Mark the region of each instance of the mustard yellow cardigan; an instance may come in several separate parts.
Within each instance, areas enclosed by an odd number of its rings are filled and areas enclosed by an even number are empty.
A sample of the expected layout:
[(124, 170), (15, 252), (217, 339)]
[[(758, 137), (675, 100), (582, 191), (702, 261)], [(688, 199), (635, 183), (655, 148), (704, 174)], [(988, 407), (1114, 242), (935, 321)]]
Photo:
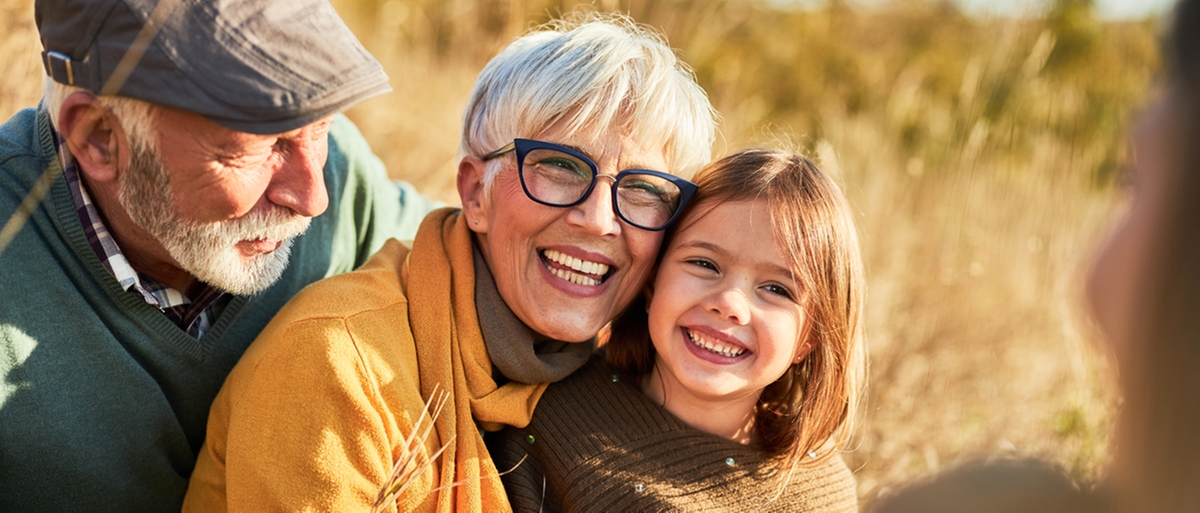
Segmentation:
[(526, 426), (546, 385), (511, 382), (497, 387), (477, 318), (471, 231), (453, 208), (432, 212), (420, 227), (411, 251), (393, 239), (357, 271), (320, 281), (298, 294), (263, 331), (230, 375), (212, 407), (206, 441), (191, 479), (183, 510), (199, 512), (242, 511), (369, 511), (423, 408), (437, 386), (451, 394), (433, 430), (417, 456), (428, 460), (443, 445), (448, 446), (429, 469), (421, 473), (398, 500), (399, 511), (460, 512), (499, 512), (511, 510), (478, 428), (497, 430), (503, 425)]

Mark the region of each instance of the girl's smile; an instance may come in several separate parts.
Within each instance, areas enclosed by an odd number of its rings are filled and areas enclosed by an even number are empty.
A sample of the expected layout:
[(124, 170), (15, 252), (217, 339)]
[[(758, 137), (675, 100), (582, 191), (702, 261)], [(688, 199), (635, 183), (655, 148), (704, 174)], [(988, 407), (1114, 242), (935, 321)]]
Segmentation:
[(727, 418), (743, 419), (752, 414), (762, 389), (777, 380), (791, 365), (803, 357), (806, 351), (800, 342), (805, 322), (803, 292), (779, 246), (766, 201), (758, 200), (699, 205), (681, 223), (664, 256), (649, 296), (649, 331), (657, 354), (654, 369), (644, 382), (644, 391), (686, 421), (689, 416), (710, 417), (713, 411), (726, 411), (732, 403), (737, 412)]

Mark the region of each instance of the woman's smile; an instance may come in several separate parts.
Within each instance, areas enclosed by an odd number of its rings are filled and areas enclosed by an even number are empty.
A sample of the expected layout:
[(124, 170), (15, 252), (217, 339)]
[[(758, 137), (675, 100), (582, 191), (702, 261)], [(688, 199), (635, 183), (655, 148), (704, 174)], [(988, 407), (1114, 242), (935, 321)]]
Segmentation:
[(577, 285), (590, 286), (594, 287), (602, 284), (610, 275), (610, 271), (615, 271), (612, 265), (592, 260), (587, 257), (582, 258), (574, 257), (554, 249), (542, 249), (541, 254), (543, 263), (548, 271), (555, 276)]

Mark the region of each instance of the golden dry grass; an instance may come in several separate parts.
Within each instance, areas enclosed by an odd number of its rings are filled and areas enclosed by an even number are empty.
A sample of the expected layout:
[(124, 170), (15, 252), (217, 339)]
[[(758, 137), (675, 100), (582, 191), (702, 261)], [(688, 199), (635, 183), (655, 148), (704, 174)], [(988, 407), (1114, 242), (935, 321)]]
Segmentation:
[[(839, 178), (858, 216), (869, 280), (866, 334), (871, 353), (871, 386), (855, 449), (845, 455), (858, 477), (860, 496), (867, 502), (892, 486), (967, 459), (1036, 455), (1054, 461), (1086, 484), (1101, 475), (1108, 454), (1109, 426), (1117, 403), (1108, 362), (1082, 308), (1082, 280), (1093, 244), (1121, 197), (1113, 182), (1126, 160), (1124, 135), (1132, 115), (1144, 100), (1158, 64), (1154, 22), (1099, 23), (1088, 13), (1088, 1), (1064, 0), (1044, 19), (984, 20), (965, 17), (949, 4), (902, 0), (868, 12), (835, 0), (812, 11), (793, 11), (754, 1), (606, 1), (593, 3), (593, 10), (619, 9), (662, 31), (692, 66), (723, 117), (716, 155), (746, 146), (783, 141), (810, 154)], [(395, 91), (349, 111), (395, 178), (410, 180), (431, 196), (454, 202), (453, 179), (460, 113), (475, 75), (492, 54), (527, 28), (574, 7), (572, 2), (449, 0), (341, 0), (334, 3), (366, 46), (385, 64)], [(31, 4), (25, 0), (0, 0), (0, 52), (9, 57), (5, 75), (0, 76), (0, 116), (37, 103), (41, 72)]]
[(5, 73), (0, 74), (0, 115), (5, 119), (13, 113), (22, 108), (35, 105), (40, 97), (43, 71), (39, 59), (41, 47), (33, 20), (33, 2), (13, 0), (2, 0), (0, 4), (0, 54), (7, 56)]

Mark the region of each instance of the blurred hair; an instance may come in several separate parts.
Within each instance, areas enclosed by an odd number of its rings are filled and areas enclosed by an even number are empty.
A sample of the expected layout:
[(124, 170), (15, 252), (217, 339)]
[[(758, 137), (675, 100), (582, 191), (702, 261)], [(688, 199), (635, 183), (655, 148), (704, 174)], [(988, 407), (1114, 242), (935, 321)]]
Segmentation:
[[(866, 365), (865, 345), (861, 341), (861, 316), (865, 286), (858, 241), (850, 208), (837, 185), (813, 163), (800, 155), (779, 150), (753, 149), (732, 154), (703, 168), (695, 180), (700, 189), (689, 211), (675, 226), (686, 227), (693, 212), (723, 202), (765, 200), (774, 224), (775, 238), (804, 292), (803, 301), (807, 325), (802, 334), (813, 347), (805, 359), (791, 366), (780, 379), (766, 387), (760, 396), (755, 422), (762, 449), (784, 469), (793, 469), (800, 461), (820, 461), (834, 452), (825, 447), (842, 448), (848, 440), (864, 384)], [(656, 355), (648, 334), (645, 301), (641, 298), (614, 320), (606, 357), (618, 370), (640, 378), (651, 372)], [(821, 458), (805, 458), (807, 453), (821, 449)], [(662, 247), (670, 245), (671, 232)]]
[[(688, 66), (679, 60), (663, 39), (621, 15), (586, 14), (549, 23), (515, 40), (485, 66), (474, 85), (464, 116), (459, 155), (480, 157), (511, 142), (515, 138), (533, 138), (553, 127), (594, 139), (616, 130), (639, 141), (661, 144), (669, 169), (663, 170), (687, 177), (709, 159), (715, 134), (716, 114)], [(483, 181), (488, 185), (500, 167), (499, 161), (489, 164)]]
[(1171, 139), (1182, 143), (1165, 180), (1172, 185), (1164, 206), (1164, 224), (1148, 253), (1155, 262), (1148, 270), (1147, 286), (1136, 302), (1142, 310), (1135, 312), (1135, 333), (1142, 337), (1129, 352), (1134, 354), (1130, 361), (1121, 361), (1122, 373), (1138, 377), (1134, 380), (1122, 378), (1125, 398), (1120, 416), (1116, 454), (1112, 473), (1123, 510), (1166, 512), (1194, 511), (1200, 500), (1200, 444), (1194, 439), (1200, 431), (1200, 236), (1200, 145), (1193, 143), (1200, 139), (1200, 0), (1184, 0), (1176, 6), (1171, 34), (1165, 49), (1170, 73), (1170, 108), (1176, 112), (1178, 136)]
[[(155, 136), (153, 138), (155, 106), (147, 102), (131, 98), (116, 96), (103, 96), (95, 95), (98, 104), (112, 112), (118, 120), (127, 135), (130, 146), (135, 148), (156, 151)], [(46, 76), (44, 81), (43, 102), (55, 130), (59, 130), (58, 122), (62, 104), (69, 95), (76, 92), (82, 92), (90, 95), (94, 94), (82, 88), (58, 83)]]

